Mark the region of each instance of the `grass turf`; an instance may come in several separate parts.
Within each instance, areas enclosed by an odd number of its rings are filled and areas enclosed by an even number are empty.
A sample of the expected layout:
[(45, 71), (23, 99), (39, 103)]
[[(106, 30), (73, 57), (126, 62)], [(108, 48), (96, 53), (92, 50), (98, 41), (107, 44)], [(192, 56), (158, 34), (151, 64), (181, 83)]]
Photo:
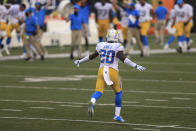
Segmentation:
[[(182, 54), (174, 54), (154, 55), (144, 58), (138, 56), (134, 56), (130, 59), (148, 68), (143, 72), (139, 72), (121, 63), (119, 64), (121, 78), (123, 82), (123, 100), (122, 115), (127, 124), (109, 123), (114, 121), (112, 120), (114, 113), (114, 99), (115, 95), (110, 87), (107, 87), (105, 92), (101, 99), (97, 102), (95, 109), (95, 115), (92, 120), (88, 116), (87, 110), (89, 101), (95, 87), (97, 71), (99, 66), (99, 59), (84, 64), (79, 68), (74, 67), (73, 61), (66, 59), (50, 59), (43, 61), (37, 60), (33, 62), (17, 61), (0, 61), (0, 130), (4, 131), (8, 131), (12, 130), (17, 131), (25, 130), (40, 131), (82, 130), (141, 130), (181, 131), (196, 130), (195, 120), (196, 121), (196, 87), (196, 53), (186, 53)], [(33, 82), (27, 82), (28, 78), (39, 79), (47, 81)], [(74, 75), (83, 75), (90, 76), (90, 78), (79, 78)], [(179, 126), (167, 127), (172, 125), (177, 125)], [(67, 79), (72, 77), (72, 81)]]

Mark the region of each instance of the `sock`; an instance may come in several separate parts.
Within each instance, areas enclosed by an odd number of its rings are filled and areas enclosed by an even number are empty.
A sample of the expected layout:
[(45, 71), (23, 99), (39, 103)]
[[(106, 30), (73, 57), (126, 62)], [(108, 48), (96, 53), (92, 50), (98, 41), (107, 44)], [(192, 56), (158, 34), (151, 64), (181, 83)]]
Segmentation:
[(115, 116), (120, 116), (121, 108), (122, 107), (115, 107)]
[(182, 48), (183, 42), (184, 42), (184, 38), (185, 37), (182, 36), (178, 37), (178, 46)]
[(170, 37), (167, 43), (169, 45), (171, 45), (175, 39), (175, 37), (174, 36), (170, 36)]
[(115, 102), (115, 107), (116, 105), (115, 110), (115, 114), (116, 116), (120, 116), (120, 114), (122, 103), (122, 90), (120, 93), (116, 93)]
[(17, 38), (17, 39), (20, 44), (20, 40), (21, 40), (19, 35)]
[(148, 45), (148, 40), (147, 36), (140, 36), (142, 37), (142, 41), (144, 46), (148, 46), (149, 44)]
[(23, 48), (23, 52), (26, 53), (26, 49), (24, 45)]
[(99, 37), (99, 42), (103, 42), (103, 38), (101, 37)]
[(3, 47), (2, 43), (3, 39), (2, 37), (0, 40), (0, 49), (3, 48)]
[(187, 37), (186, 40), (188, 46), (190, 46), (190, 37)]
[(95, 103), (102, 95), (102, 93), (98, 91), (96, 91), (91, 97), (91, 101), (94, 105)]
[(126, 47), (127, 41), (128, 40), (124, 40), (124, 47)]
[(10, 45), (11, 41), (11, 38), (9, 36), (6, 41), (6, 45)]

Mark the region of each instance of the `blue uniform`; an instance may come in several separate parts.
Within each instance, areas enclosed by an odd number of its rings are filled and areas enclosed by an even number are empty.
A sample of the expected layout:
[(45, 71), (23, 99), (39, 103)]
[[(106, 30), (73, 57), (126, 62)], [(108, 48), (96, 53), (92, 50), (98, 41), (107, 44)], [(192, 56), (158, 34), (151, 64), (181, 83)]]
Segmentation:
[(87, 5), (83, 7), (80, 7), (79, 10), (79, 14), (83, 17), (84, 21), (85, 24), (89, 24), (90, 8), (91, 7)]
[(81, 30), (82, 28), (82, 24), (84, 24), (85, 23), (83, 18), (80, 14), (76, 15), (72, 14), (69, 16), (69, 18), (71, 21), (71, 30)]
[(31, 36), (35, 34), (36, 33), (38, 24), (37, 20), (35, 16), (31, 16), (30, 18), (27, 17), (25, 21), (26, 26), (25, 27), (25, 34)]
[(166, 18), (167, 13), (168, 15), (168, 9), (163, 6), (158, 6), (155, 11), (155, 13), (157, 17), (158, 20), (165, 20)]
[(35, 8), (32, 8), (32, 11), (35, 17), (37, 18), (39, 26), (40, 26), (41, 29), (44, 25), (45, 16), (46, 10), (47, 9), (43, 8), (39, 11), (37, 12)]
[[(126, 9), (127, 12), (130, 18), (130, 15), (134, 16), (132, 17), (139, 17), (140, 15), (139, 11), (138, 10), (134, 10)], [(129, 22), (128, 26), (131, 27), (139, 27), (139, 20), (136, 18), (136, 21), (133, 23), (129, 17)]]

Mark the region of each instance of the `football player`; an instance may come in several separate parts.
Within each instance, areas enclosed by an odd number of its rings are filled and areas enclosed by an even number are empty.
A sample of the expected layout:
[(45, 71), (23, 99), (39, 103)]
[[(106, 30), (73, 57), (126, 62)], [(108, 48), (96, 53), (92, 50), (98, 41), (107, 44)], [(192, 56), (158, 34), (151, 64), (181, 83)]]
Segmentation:
[(6, 6), (0, 5), (0, 56), (2, 56), (3, 46), (2, 42), (4, 38), (6, 35), (6, 34), (8, 31), (7, 22), (6, 24), (7, 20), (7, 9), (4, 7)]
[(19, 21), (18, 17), (19, 19), (19, 14), (20, 12), (24, 12), (25, 8), (26, 10), (26, 5), (24, 4), (20, 4), (22, 5), (14, 4), (16, 5), (11, 5), (9, 8), (7, 5), (8, 11), (8, 17), (9, 23), (8, 27), (9, 31), (7, 33), (7, 38), (8, 36), (6, 43), (5, 49), (8, 54), (10, 54), (8, 48), (11, 42), (11, 36), (12, 38), (11, 34), (14, 29), (16, 30), (18, 41), (20, 41), (21, 32), (20, 31), (20, 26)]
[(187, 50), (189, 51), (191, 46), (191, 41), (190, 36), (191, 30), (193, 27), (193, 15), (194, 17), (193, 12), (194, 14), (193, 10), (193, 6), (187, 3), (185, 3), (185, 5), (187, 8), (185, 25), (184, 29), (185, 33), (187, 46)]
[[(184, 35), (185, 33), (185, 26), (187, 26), (189, 22), (191, 22), (192, 17), (193, 19), (192, 15), (191, 17), (186, 15), (188, 10), (189, 10), (189, 6), (186, 5), (183, 0), (179, 0), (177, 1), (177, 5), (175, 5), (174, 9), (175, 13), (174, 22), (173, 20), (173, 25), (175, 24), (176, 31), (178, 39), (178, 46), (177, 51), (178, 53), (182, 53), (182, 49), (184, 45), (186, 45), (185, 39), (186, 41), (186, 36)], [(176, 20), (176, 25), (175, 23)]]
[(154, 14), (154, 13), (152, 9), (152, 5), (147, 3), (146, 0), (140, 0), (140, 3), (136, 4), (136, 10), (139, 10), (140, 14), (139, 20), (140, 26), (140, 30), (142, 41), (144, 45), (144, 51), (146, 55), (150, 55), (150, 50), (148, 42), (147, 33), (150, 27), (150, 21), (152, 20), (151, 13)]
[(139, 65), (138, 65), (127, 58), (126, 58), (124, 54), (123, 55), (124, 48), (119, 42), (119, 34), (116, 30), (112, 29), (111, 29), (107, 32), (106, 41), (108, 42), (102, 42), (98, 43), (96, 47), (96, 51), (92, 54), (87, 56), (83, 59), (74, 61), (75, 65), (79, 67), (79, 65), (95, 58), (100, 55), (100, 67), (98, 73), (96, 85), (96, 89), (95, 93), (91, 96), (91, 100), (90, 100), (88, 109), (90, 117), (91, 116), (92, 117), (94, 113), (94, 109), (95, 103), (102, 95), (106, 86), (107, 85), (111, 86), (116, 94), (115, 99), (115, 114), (113, 119), (120, 122), (124, 122), (123, 118), (120, 115), (121, 108), (122, 104), (122, 86), (121, 81), (119, 75), (118, 65), (119, 59), (124, 63), (128, 65), (141, 71), (145, 70), (146, 68)]
[(106, 0), (101, 0), (101, 2), (96, 2), (95, 5), (95, 15), (96, 21), (98, 28), (98, 32), (99, 42), (102, 42), (104, 40), (107, 33), (107, 31), (110, 27), (110, 23), (112, 23), (112, 5), (111, 3), (107, 3)]

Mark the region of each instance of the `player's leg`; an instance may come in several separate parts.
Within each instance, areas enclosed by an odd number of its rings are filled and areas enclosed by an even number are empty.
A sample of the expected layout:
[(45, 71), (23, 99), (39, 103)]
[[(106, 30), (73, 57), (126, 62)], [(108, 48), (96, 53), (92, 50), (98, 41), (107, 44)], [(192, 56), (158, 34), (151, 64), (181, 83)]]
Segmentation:
[(193, 26), (193, 22), (189, 22), (188, 25), (185, 26), (185, 33), (187, 46), (187, 50), (189, 51), (191, 46), (191, 41), (190, 36), (191, 30)]
[(71, 46), (70, 59), (74, 59), (74, 55), (73, 54), (75, 46), (75, 41), (77, 38), (76, 37), (76, 33), (75, 32), (77, 31), (72, 30), (71, 35), (71, 40), (72, 38), (71, 42)]
[(120, 114), (121, 113), (122, 101), (122, 86), (119, 76), (118, 72), (112, 68), (109, 68), (109, 75), (110, 79), (113, 83), (112, 87), (115, 93), (115, 114), (113, 119), (120, 122), (124, 122), (124, 121)]
[(146, 56), (149, 56), (150, 54), (150, 50), (148, 40), (147, 33), (150, 26), (150, 20), (149, 22), (145, 22), (140, 24), (141, 30), (140, 28), (141, 37), (144, 47), (144, 52)]
[(98, 20), (98, 32), (99, 42), (102, 42), (103, 40), (103, 25), (104, 27), (103, 23), (104, 24), (102, 20)]
[(128, 28), (129, 27), (122, 27), (122, 32), (123, 38), (124, 42), (123, 40), (124, 47), (126, 47), (127, 42)]
[(184, 35), (183, 37), (184, 31), (184, 23), (180, 22), (179, 21), (176, 25), (176, 30), (178, 38), (178, 45), (177, 49), (176, 49), (178, 53), (182, 53), (182, 49), (184, 40)]
[(10, 53), (8, 48), (9, 48), (11, 41), (11, 36), (12, 38), (11, 33), (13, 29), (13, 26), (11, 25), (7, 25), (6, 31), (7, 29), (7, 35), (6, 44), (4, 48), (5, 52), (9, 55)]
[(77, 42), (76, 42), (78, 45), (78, 56), (80, 60), (82, 57), (82, 31), (80, 29), (78, 32), (77, 30), (77, 34), (78, 38), (77, 36)]
[(104, 22), (103, 25), (104, 23), (103, 30), (103, 40), (106, 41), (105, 39), (106, 39), (107, 32), (110, 27), (110, 21), (107, 19), (102, 21)]
[(103, 73), (103, 67), (99, 69), (97, 79), (95, 92), (92, 94), (89, 105), (88, 109), (89, 113), (90, 114), (88, 115), (92, 117), (94, 113), (94, 106), (97, 100), (101, 97), (104, 92), (104, 91), (106, 84), (104, 80)]
[(172, 44), (175, 39), (175, 36), (173, 35), (171, 35), (164, 47), (164, 49), (168, 49), (171, 44)]
[(88, 39), (89, 33), (89, 25), (88, 24), (84, 24), (87, 34), (86, 36), (83, 28), (82, 30), (82, 34), (85, 40), (86, 54), (87, 56), (89, 53), (89, 43)]

